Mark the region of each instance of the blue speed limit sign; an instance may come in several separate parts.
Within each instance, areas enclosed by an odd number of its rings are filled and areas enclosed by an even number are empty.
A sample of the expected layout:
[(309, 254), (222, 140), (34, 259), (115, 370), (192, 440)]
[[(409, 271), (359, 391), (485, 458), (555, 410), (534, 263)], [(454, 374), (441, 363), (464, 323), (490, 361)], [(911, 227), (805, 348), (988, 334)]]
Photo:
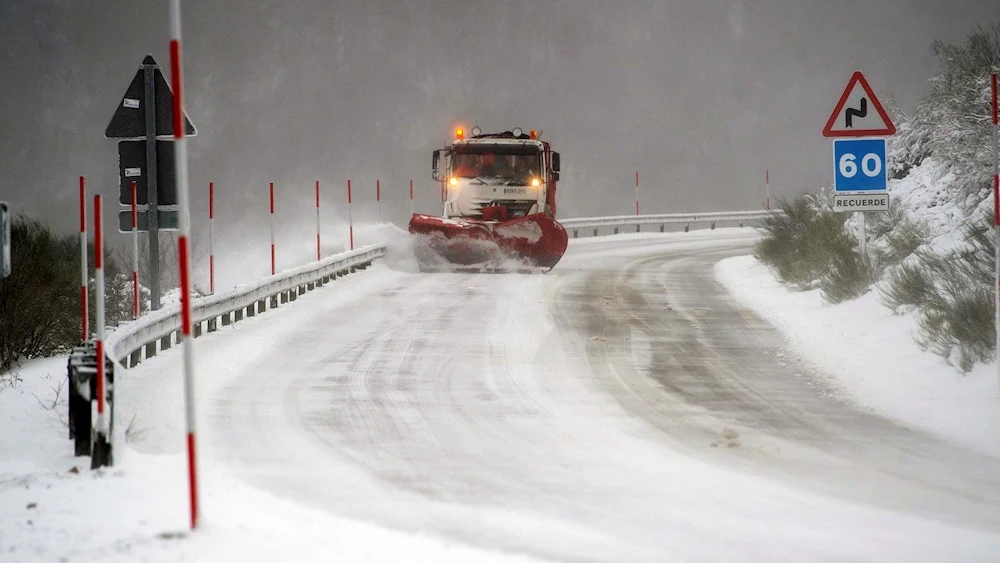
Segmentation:
[(887, 178), (885, 161), (886, 151), (886, 139), (839, 139), (833, 141), (835, 188), (835, 192), (852, 192), (883, 191), (887, 190)]

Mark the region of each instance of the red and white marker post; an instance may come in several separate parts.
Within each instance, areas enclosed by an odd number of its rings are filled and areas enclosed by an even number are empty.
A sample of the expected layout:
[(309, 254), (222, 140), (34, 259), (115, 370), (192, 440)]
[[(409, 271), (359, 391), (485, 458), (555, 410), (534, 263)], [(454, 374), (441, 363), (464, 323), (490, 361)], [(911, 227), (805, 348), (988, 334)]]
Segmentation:
[(770, 200), (769, 177), (769, 169), (766, 169), (765, 176), (765, 209), (770, 211), (771, 207)]
[(92, 456), (92, 468), (110, 465), (110, 450), (109, 427), (105, 405), (106, 389), (105, 359), (104, 348), (105, 316), (105, 283), (103, 261), (103, 234), (101, 197), (98, 193), (94, 196), (95, 246), (95, 298), (97, 381), (96, 387), (97, 395), (97, 431), (96, 442)]
[(411, 178), (409, 181), (409, 194), (410, 210), (411, 216), (414, 212), (413, 188), (413, 182)]
[(352, 215), (352, 205), (351, 182), (349, 178), (347, 181), (347, 198), (349, 218), (349, 249), (352, 250), (354, 249), (353, 220)]
[(209, 187), (209, 279), (210, 294), (214, 294), (214, 182), (210, 182)]
[(271, 275), (275, 275), (276, 271), (276, 267), (275, 260), (276, 256), (275, 252), (274, 217), (274, 183), (270, 181), (269, 188), (270, 210), (270, 251), (271, 271)]
[(380, 222), (380, 180), (376, 179), (376, 222)]
[(81, 342), (87, 342), (89, 335), (88, 298), (88, 272), (87, 249), (86, 218), (86, 198), (85, 177), (80, 175), (79, 180), (80, 210), (80, 237), (81, 259), (81, 291), (82, 325)]
[(640, 211), (639, 198), (639, 173), (637, 170), (635, 173), (635, 215), (638, 216)]
[(173, 116), (176, 173), (178, 192), (179, 219), (178, 248), (181, 291), (181, 322), (185, 377), (184, 382), (186, 413), (190, 514), (190, 525), (193, 530), (198, 526), (199, 503), (196, 456), (196, 428), (193, 347), (189, 266), (190, 255), (189, 242), (190, 221), (187, 153), (186, 149), (181, 58), (181, 21), (180, 0), (170, 0), (171, 38), (170, 45), (172, 90), (174, 95)]
[(315, 195), (316, 217), (316, 256), (318, 262), (321, 258), (321, 248), (320, 225), (320, 184), (319, 180), (316, 180), (315, 185)]
[(998, 112), (998, 83), (997, 74), (993, 73), (991, 77), (992, 111), (994, 167), (993, 184), (994, 198), (995, 270), (996, 274), (995, 295), (995, 350), (995, 361), (997, 365), (998, 385), (1000, 387), (1000, 155), (998, 155)]
[(139, 293), (138, 270), (138, 248), (137, 209), (137, 185), (135, 181), (131, 181), (131, 215), (133, 240), (132, 251), (132, 257), (133, 269), (132, 274), (133, 296), (133, 319), (137, 319), (140, 312)]

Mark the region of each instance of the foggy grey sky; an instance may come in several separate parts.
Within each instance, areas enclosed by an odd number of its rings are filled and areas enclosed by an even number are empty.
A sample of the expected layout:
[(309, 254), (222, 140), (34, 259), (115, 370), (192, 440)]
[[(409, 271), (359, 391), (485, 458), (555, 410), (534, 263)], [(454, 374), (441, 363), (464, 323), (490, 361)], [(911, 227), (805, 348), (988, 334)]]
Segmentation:
[[(266, 182), (275, 181), (285, 208), (308, 218), (313, 180), (323, 181), (326, 212), (341, 204), (343, 181), (353, 179), (358, 200), (374, 199), (375, 178), (381, 179), (386, 200), (383, 215), (404, 226), (408, 216), (407, 179), (414, 178), (418, 211), (439, 213), (437, 187), (430, 178), (430, 152), (444, 143), (455, 124), (477, 121), (485, 130), (540, 128), (562, 156), (564, 171), (559, 193), (560, 217), (631, 213), (633, 171), (640, 170), (644, 213), (759, 208), (762, 202), (764, 168), (770, 168), (774, 195), (791, 195), (832, 181), (830, 141), (821, 136), (822, 127), (853, 70), (862, 70), (880, 95), (891, 94), (908, 111), (925, 93), (935, 65), (931, 41), (962, 42), (974, 27), (1000, 18), (999, 3), (988, 0), (871, 0), (840, 2), (801, 0), (565, 1), (372, 1), (285, 0), (264, 2), (220, 1), (183, 3), (187, 109), (200, 134), (189, 143), (194, 227), (201, 230), (209, 180), (218, 183), (219, 222), (266, 222)], [(2, 103), (0, 107), (0, 197), (19, 211), (70, 233), (76, 226), (76, 178), (82, 174), (113, 203), (117, 192), (117, 142), (103, 138), (103, 131), (145, 54), (151, 52), (169, 77), (167, 2), (0, 1)]]

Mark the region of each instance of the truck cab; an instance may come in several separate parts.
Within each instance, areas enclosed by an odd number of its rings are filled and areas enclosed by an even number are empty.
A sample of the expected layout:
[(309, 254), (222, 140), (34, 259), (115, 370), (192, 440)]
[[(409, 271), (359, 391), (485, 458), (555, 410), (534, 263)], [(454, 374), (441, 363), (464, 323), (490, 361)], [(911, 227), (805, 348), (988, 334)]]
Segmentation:
[(463, 218), (487, 221), (503, 221), (542, 212), (555, 218), (555, 199), (556, 185), (559, 178), (559, 154), (552, 151), (548, 143), (540, 140), (536, 131), (525, 134), (518, 128), (500, 133), (483, 134), (477, 126), (467, 139), (462, 128), (457, 129), (451, 145), (433, 153), (433, 178), (440, 182), (445, 218)]

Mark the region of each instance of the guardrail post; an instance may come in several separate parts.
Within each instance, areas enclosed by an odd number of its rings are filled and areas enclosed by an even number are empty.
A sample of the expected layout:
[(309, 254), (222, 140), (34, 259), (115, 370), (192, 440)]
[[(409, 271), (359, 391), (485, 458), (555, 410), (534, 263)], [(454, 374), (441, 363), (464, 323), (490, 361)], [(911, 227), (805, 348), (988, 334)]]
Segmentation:
[(202, 333), (202, 327), (201, 322), (196, 322), (192, 324), (193, 333), (193, 337), (196, 338), (200, 337)]
[(742, 228), (744, 227), (744, 221), (741, 220), (739, 223), (739, 227)]
[(577, 229), (573, 229), (573, 239), (578, 238), (578, 233)]
[(214, 332), (218, 330), (217, 318), (213, 316), (213, 318), (207, 320), (208, 328), (208, 332)]
[(641, 226), (642, 225), (638, 224), (636, 226), (636, 233), (642, 232), (641, 231)]
[(615, 227), (613, 231), (613, 234), (619, 234), (619, 228), (617, 227)]
[(274, 308), (278, 307), (279, 304), (278, 299), (278, 295), (274, 295), (270, 296), (270, 308)]
[(690, 226), (690, 224), (685, 224), (684, 231), (685, 233), (689, 232)]
[(712, 221), (711, 224), (711, 230), (715, 230), (716, 226), (716, 222), (714, 221)]
[(243, 320), (243, 315), (244, 311), (243, 308), (238, 308), (240, 309), (236, 309), (233, 313), (234, 318), (234, 322), (238, 322), (242, 320)]
[(221, 322), (222, 326), (228, 326), (232, 324), (231, 317), (231, 312), (227, 312), (221, 315)]
[(136, 366), (140, 363), (141, 359), (141, 347), (135, 350), (134, 350), (129, 354), (128, 361), (128, 367), (132, 368)]
[(660, 233), (664, 233), (665, 227), (665, 225), (663, 224), (661, 224), (659, 230)]
[(167, 350), (171, 348), (172, 344), (172, 333), (163, 336), (160, 340), (160, 350)]
[(595, 227), (593, 231), (593, 235), (594, 237), (598, 236), (598, 228)]

